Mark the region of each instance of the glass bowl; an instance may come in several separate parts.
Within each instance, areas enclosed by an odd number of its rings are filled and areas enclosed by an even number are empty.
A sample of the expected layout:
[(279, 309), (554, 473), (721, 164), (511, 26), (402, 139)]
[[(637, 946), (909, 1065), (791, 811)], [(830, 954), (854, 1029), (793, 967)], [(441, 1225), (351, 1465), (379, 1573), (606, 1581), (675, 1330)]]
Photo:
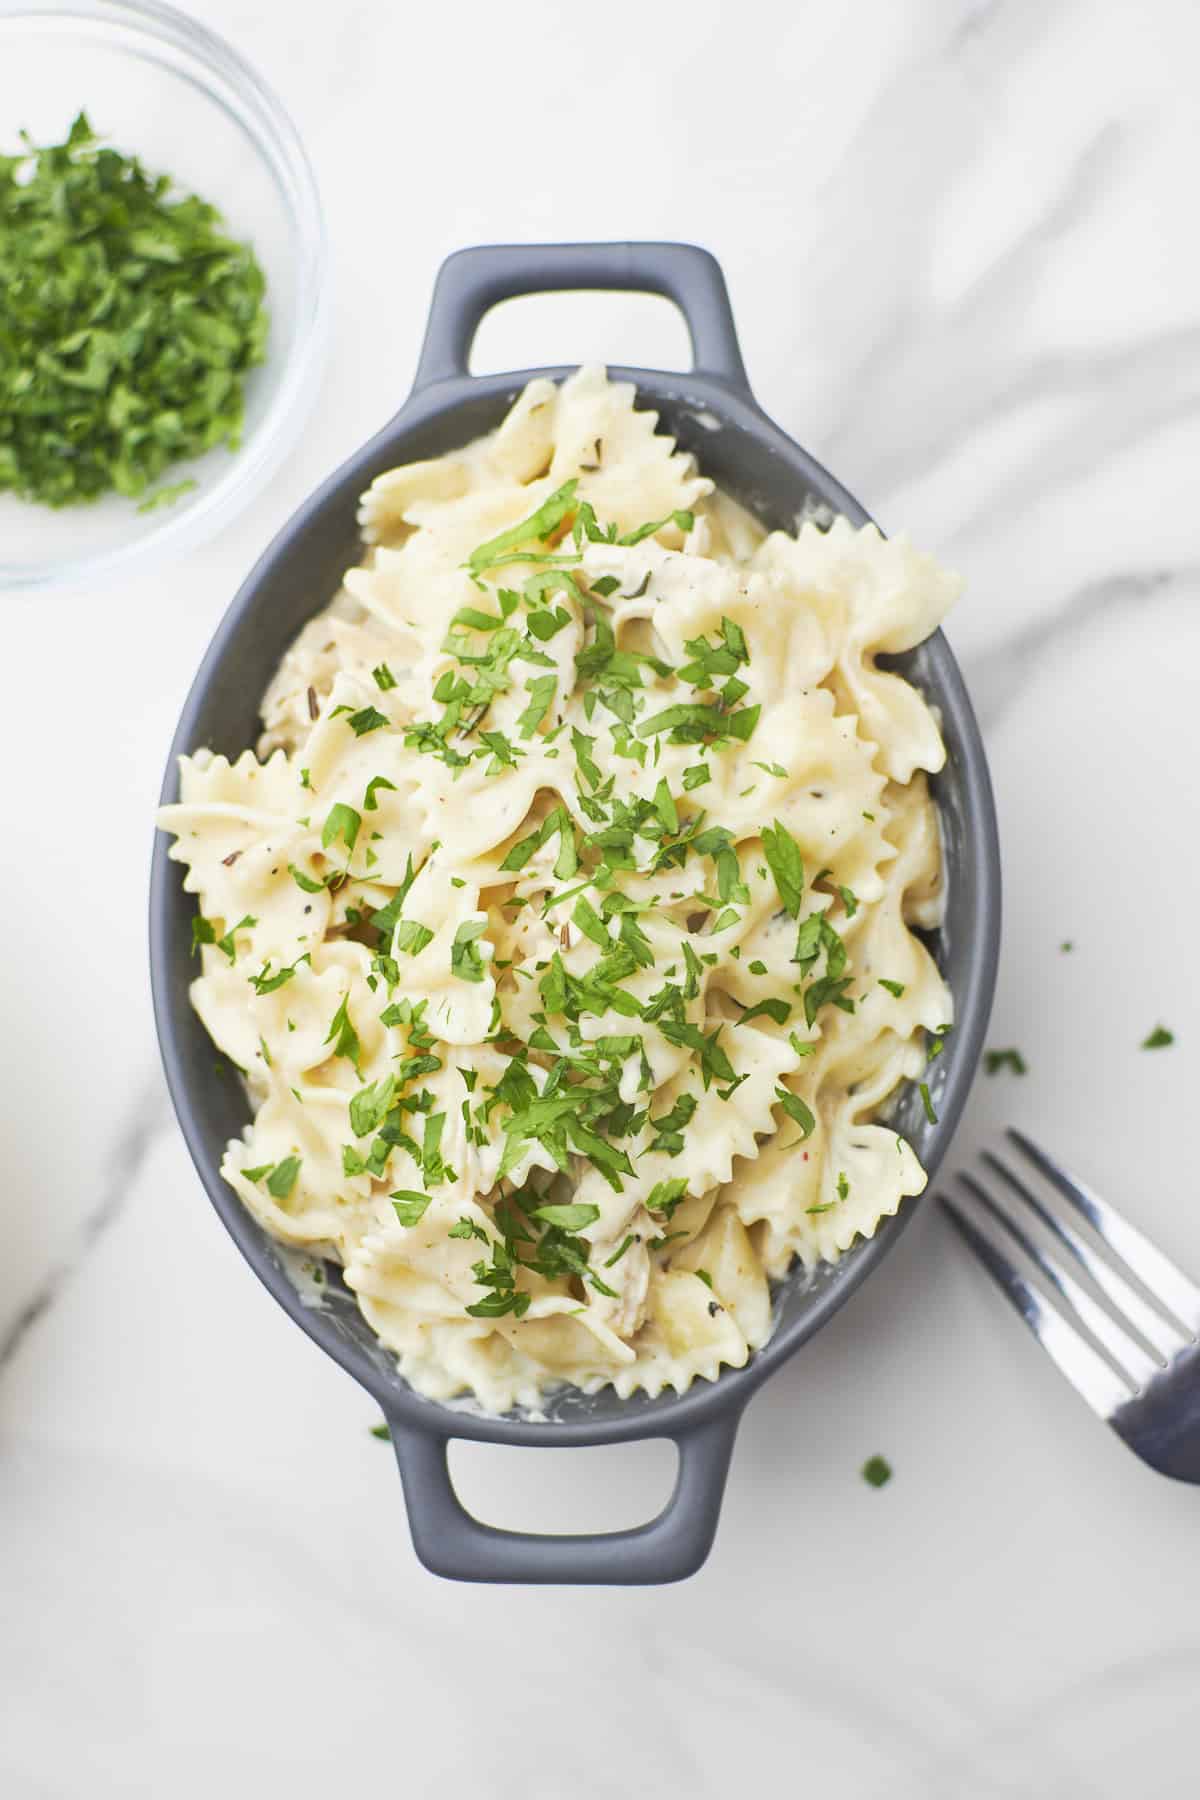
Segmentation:
[(266, 274), (270, 325), (265, 362), (246, 377), (244, 436), (237, 452), (221, 446), (196, 459), (172, 465), (159, 486), (191, 477), (197, 486), (171, 505), (140, 513), (136, 501), (114, 494), (89, 504), (53, 509), (0, 492), (0, 588), (17, 589), (111, 577), (153, 557), (209, 537), (259, 490), (295, 436), (315, 389), (327, 324), (327, 253), (316, 181), (295, 129), (276, 96), (235, 50), (197, 21), (155, 0), (0, 0), (0, 152), (14, 152), (22, 126), (36, 142), (62, 142), (76, 113), (85, 110), (96, 133), (220, 208), (230, 235), (250, 242)]

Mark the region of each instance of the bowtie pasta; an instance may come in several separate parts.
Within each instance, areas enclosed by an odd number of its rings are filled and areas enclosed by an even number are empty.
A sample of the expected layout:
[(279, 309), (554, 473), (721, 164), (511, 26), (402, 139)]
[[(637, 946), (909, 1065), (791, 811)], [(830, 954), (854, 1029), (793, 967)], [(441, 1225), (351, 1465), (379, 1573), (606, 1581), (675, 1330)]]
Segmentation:
[(160, 814), (199, 906), (193, 1004), (217, 1045), (244, 1071), (254, 1122), (227, 1149), (222, 1173), (260, 1224), (280, 1241), (337, 1258), (365, 1316), (416, 1390), (439, 1399), (470, 1392), (488, 1410), (538, 1405), (552, 1384), (656, 1393), (744, 1364), (773, 1328), (769, 1284), (793, 1264), (832, 1261), (925, 1185), (915, 1153), (878, 1115), (951, 1024), (951, 997), (913, 928), (935, 926), (942, 910), (939, 832), (924, 778), (945, 760), (937, 724), (919, 693), (874, 658), (912, 648), (938, 625), (958, 582), (910, 544), (846, 524), (766, 535), (637, 409), (634, 388), (585, 367), (562, 384), (531, 381), (497, 431), (454, 455), (383, 474), (361, 501), (365, 559), (289, 650), (265, 697), (259, 753), (184, 757), (180, 801)]

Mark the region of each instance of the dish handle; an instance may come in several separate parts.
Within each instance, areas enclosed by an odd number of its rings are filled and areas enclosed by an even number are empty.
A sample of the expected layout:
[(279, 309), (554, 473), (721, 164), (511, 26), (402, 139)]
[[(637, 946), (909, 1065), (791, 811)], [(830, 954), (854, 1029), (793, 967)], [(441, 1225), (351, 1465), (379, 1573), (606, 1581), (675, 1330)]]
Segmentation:
[(672, 300), (682, 312), (691, 337), (694, 371), (714, 376), (748, 394), (749, 388), (722, 269), (713, 255), (699, 246), (667, 242), (617, 242), (588, 244), (500, 245), (462, 249), (445, 260), (438, 274), (413, 392), (434, 383), (467, 376), (471, 345), (482, 318), (498, 302), (521, 295), (572, 290), (621, 290), (660, 294)]
[[(416, 1426), (392, 1413), (388, 1421), (402, 1481), (416, 1555), (429, 1571), (454, 1580), (500, 1583), (597, 1585), (642, 1585), (674, 1582), (693, 1574), (706, 1559), (716, 1531), (729, 1463), (740, 1419), (740, 1408), (732, 1408), (713, 1419), (667, 1433), (677, 1445), (679, 1464), (674, 1490), (662, 1513), (642, 1526), (610, 1533), (566, 1535), (521, 1533), (486, 1525), (465, 1510), (453, 1486), (446, 1457), (451, 1434)], [(546, 1436), (547, 1448), (555, 1445), (552, 1429)]]

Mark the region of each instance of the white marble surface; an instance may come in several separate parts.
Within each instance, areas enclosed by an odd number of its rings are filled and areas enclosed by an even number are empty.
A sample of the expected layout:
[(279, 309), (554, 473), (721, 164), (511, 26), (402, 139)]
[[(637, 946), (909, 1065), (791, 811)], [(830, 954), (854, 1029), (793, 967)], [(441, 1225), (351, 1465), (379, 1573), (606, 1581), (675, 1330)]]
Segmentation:
[[(258, 0), (208, 0), (203, 11), (273, 79), (304, 132), (323, 188), (337, 273), (334, 349), (305, 438), (252, 510), (203, 551), (114, 592), (9, 599), (5, 613), (2, 1130), (5, 1223), (0, 1304), (0, 1792), (11, 1798), (365, 1790), (538, 1799), (742, 1794), (757, 1780), (839, 1800), (1164, 1797), (1196, 1788), (1195, 1695), (1200, 1673), (1200, 1495), (1151, 1476), (1083, 1410), (927, 1205), (883, 1271), (761, 1395), (744, 1423), (715, 1554), (693, 1582), (656, 1592), (475, 1590), (437, 1582), (413, 1558), (391, 1453), (367, 1434), (376, 1410), (264, 1297), (205, 1203), (167, 1107), (151, 1025), (144, 944), (149, 822), (172, 725), (198, 658), (248, 563), (311, 486), (404, 396), (438, 259), (471, 241), (639, 236), (699, 239), (723, 259), (754, 387), (770, 412), (839, 474), (890, 530), (903, 526), (965, 571), (970, 590), (951, 631), (983, 715), (1001, 807), (1008, 913), (992, 1044), (1021, 1046), (1031, 1073), (979, 1081), (956, 1156), (1011, 1119), (1056, 1145), (1200, 1273), (1200, 1197), (1189, 1139), (1197, 1058), (1193, 800), (1200, 637), (1200, 259), (1195, 230), (1200, 12), (1189, 2), (755, 4), (401, 7), (355, 0), (322, 12)], [(658, 1506), (670, 1458), (645, 1447), (575, 1454), (471, 1450), (457, 1464), (466, 1494), (495, 1523), (624, 1525)], [(480, 348), (491, 367), (595, 355), (669, 362), (683, 336), (661, 304), (592, 300), (520, 303), (488, 324)], [(892, 1485), (872, 1492), (857, 1471), (878, 1450), (895, 1464)], [(1138, 1043), (1160, 1018), (1179, 1042), (1150, 1055)]]

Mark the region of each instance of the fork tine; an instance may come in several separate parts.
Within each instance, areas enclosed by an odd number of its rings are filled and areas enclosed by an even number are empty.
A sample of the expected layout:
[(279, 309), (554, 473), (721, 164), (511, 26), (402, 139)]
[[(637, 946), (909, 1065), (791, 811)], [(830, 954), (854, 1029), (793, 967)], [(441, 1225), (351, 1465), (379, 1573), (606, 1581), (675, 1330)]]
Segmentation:
[(1132, 1397), (1129, 1389), (1091, 1345), (1051, 1307), (1043, 1303), (1041, 1295), (977, 1227), (953, 1200), (939, 1193), (940, 1200), (960, 1234), (1065, 1377), (1099, 1416), (1106, 1420)]
[(1008, 1128), (1006, 1135), (1026, 1157), (1058, 1190), (1092, 1226), (1109, 1248), (1160, 1302), (1167, 1306), (1193, 1337), (1200, 1328), (1200, 1289), (1170, 1262), (1161, 1251), (1092, 1190), (1072, 1176), (1046, 1152), (1014, 1128)]
[(1042, 1222), (1071, 1252), (1093, 1281), (1106, 1295), (1127, 1323), (1158, 1351), (1165, 1363), (1187, 1346), (1188, 1335), (1156, 1313), (1110, 1264), (1095, 1252), (1067, 1221), (1059, 1218), (1010, 1167), (991, 1151), (986, 1149), (981, 1152), (982, 1160), (1024, 1201)]
[(1045, 1253), (972, 1175), (963, 1170), (958, 1178), (1033, 1262), (1096, 1341), (1100, 1343), (1135, 1388), (1140, 1389), (1161, 1371), (1161, 1366), (1133, 1339), (1126, 1334), (1068, 1272)]

